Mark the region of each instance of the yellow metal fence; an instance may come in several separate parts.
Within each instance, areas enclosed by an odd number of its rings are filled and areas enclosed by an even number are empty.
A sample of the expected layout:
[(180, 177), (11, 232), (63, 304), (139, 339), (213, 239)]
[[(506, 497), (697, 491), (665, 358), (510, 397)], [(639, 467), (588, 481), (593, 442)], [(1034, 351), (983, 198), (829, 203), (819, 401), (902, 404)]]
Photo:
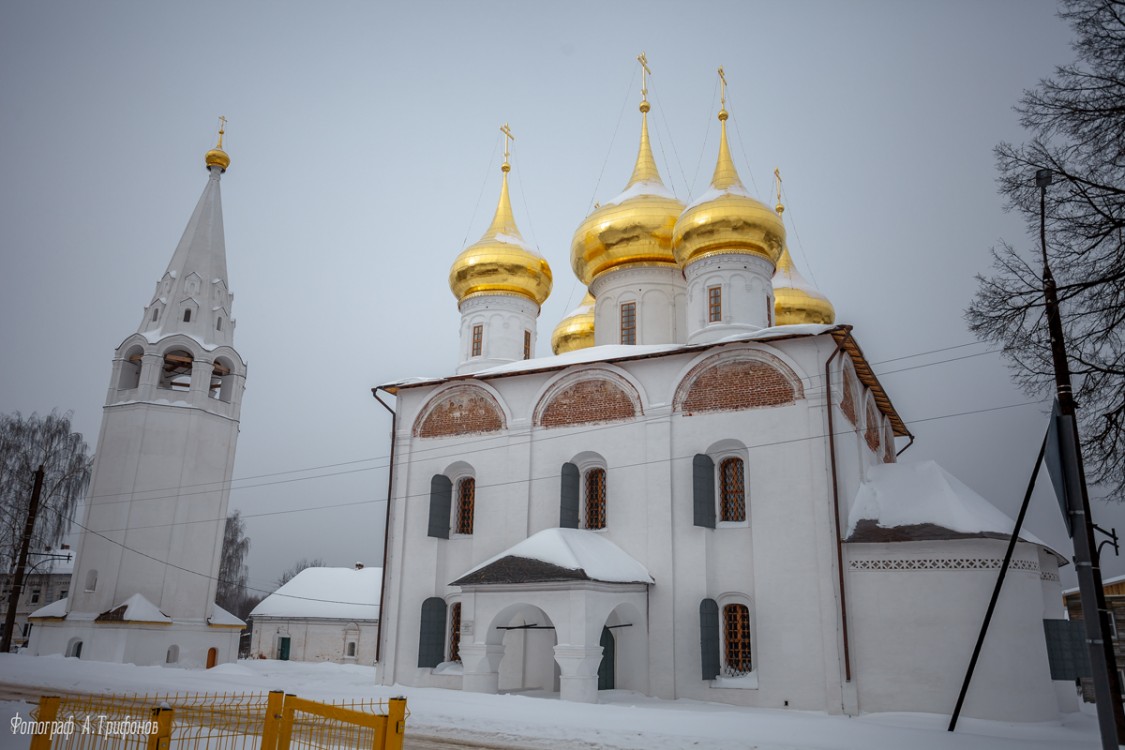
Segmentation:
[(315, 702), (279, 692), (264, 694), (193, 694), (106, 696), (69, 695), (42, 697), (34, 716), (35, 723), (30, 750), (250, 750), (310, 750), (345, 748), (380, 750), (402, 750), (407, 706), (404, 698), (393, 698), (387, 701), (365, 700), (341, 703)]

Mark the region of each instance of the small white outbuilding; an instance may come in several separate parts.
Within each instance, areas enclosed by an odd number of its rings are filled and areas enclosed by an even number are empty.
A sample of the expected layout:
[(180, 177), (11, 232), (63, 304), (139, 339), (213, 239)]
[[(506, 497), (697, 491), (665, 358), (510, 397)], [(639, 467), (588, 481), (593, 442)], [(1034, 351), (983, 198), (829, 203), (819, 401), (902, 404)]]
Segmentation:
[(358, 562), (354, 568), (328, 567), (306, 568), (263, 600), (250, 614), (252, 624), (251, 653), (253, 657), (316, 662), (323, 661), (371, 665), (375, 663), (382, 575), (382, 568), (367, 568)]

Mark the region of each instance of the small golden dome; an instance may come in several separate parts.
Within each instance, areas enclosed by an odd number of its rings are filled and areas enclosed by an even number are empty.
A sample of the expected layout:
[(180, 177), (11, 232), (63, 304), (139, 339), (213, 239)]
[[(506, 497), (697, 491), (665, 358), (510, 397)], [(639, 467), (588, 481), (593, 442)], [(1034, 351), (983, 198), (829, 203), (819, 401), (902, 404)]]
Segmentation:
[(781, 256), (785, 238), (785, 229), (780, 217), (764, 204), (750, 197), (740, 180), (731, 157), (726, 130), (727, 111), (723, 108), (719, 114), (721, 133), (718, 159), (709, 190), (687, 208), (676, 222), (673, 235), (673, 245), (677, 262), (684, 267), (697, 260), (716, 254), (739, 254), (758, 255), (776, 265)]
[(224, 173), (230, 164), (230, 158), (228, 154), (222, 150), (222, 142), (225, 131), (225, 127), (226, 117), (220, 117), (220, 127), (218, 135), (218, 141), (216, 147), (208, 151), (205, 156), (205, 165), (208, 170), (213, 166), (218, 166)]
[(492, 223), (481, 239), (461, 252), (452, 265), (449, 276), (449, 285), (459, 304), (469, 297), (480, 294), (514, 294), (523, 296), (541, 306), (552, 289), (552, 273), (546, 260), (525, 243), (515, 223), (510, 203), (508, 184), (509, 165), (506, 160), (502, 168), (503, 176), (500, 196)]
[(677, 218), (685, 206), (663, 184), (652, 153), (647, 124), (648, 101), (643, 101), (640, 107), (642, 118), (641, 139), (637, 158), (631, 178), (623, 192), (615, 198), (599, 207), (582, 222), (573, 236), (571, 254), (572, 266), (579, 279), (588, 286), (598, 275), (615, 268), (634, 265), (675, 267), (676, 261), (672, 249), (672, 232)]
[(595, 298), (587, 291), (579, 306), (560, 321), (553, 331), (551, 341), (553, 353), (557, 355), (594, 346)]
[(218, 166), (225, 172), (230, 164), (230, 157), (226, 152), (218, 148), (216, 148), (207, 152), (205, 156), (205, 163), (207, 167)]
[(834, 308), (826, 296), (809, 284), (795, 268), (787, 246), (785, 246), (773, 277), (775, 325), (822, 324), (832, 324), (836, 321)]

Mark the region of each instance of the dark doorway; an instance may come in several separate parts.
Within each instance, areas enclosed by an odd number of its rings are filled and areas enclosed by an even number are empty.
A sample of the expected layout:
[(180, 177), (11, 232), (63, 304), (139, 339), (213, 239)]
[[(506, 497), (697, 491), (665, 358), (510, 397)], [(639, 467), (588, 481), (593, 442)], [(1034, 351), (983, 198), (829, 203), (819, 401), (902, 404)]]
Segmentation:
[(206, 667), (208, 669), (215, 667), (217, 663), (218, 649), (213, 647), (208, 650), (207, 654)]
[(615, 688), (615, 637), (609, 628), (603, 627), (600, 644), (604, 650), (598, 671), (598, 690), (611, 690)]
[(278, 660), (289, 660), (290, 652), (290, 637), (279, 637)]

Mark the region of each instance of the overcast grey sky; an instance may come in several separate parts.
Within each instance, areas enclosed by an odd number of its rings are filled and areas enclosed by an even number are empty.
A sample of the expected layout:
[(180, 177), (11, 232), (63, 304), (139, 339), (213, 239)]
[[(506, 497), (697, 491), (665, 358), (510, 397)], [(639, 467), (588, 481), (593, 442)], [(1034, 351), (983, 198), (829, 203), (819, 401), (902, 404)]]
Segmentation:
[[(666, 184), (687, 201), (709, 181), (717, 147), (718, 65), (726, 67), (734, 156), (747, 187), (769, 203), (773, 167), (782, 168), (790, 246), (800, 270), (831, 297), (841, 322), (849, 323), (917, 439), (903, 460), (934, 459), (1013, 515), (1046, 423), (1040, 405), (985, 411), (1030, 400), (1012, 387), (997, 356), (973, 346), (902, 360), (896, 358), (972, 343), (961, 316), (999, 238), (1034, 249), (1018, 217), (1006, 214), (995, 191), (992, 147), (1024, 137), (1012, 108), (1022, 91), (1074, 56), (1053, 1), (995, 0), (988, 2), (622, 2), (494, 3), (100, 2), (4, 3), (0, 14), (0, 278), (0, 412), (67, 410), (94, 447), (114, 348), (135, 329), (205, 183), (202, 154), (214, 144), (218, 114), (229, 118), (225, 146), (233, 162), (222, 183), (236, 347), (250, 363), (231, 504), (248, 518), (251, 585), (266, 587), (295, 558), (319, 556), (336, 565), (380, 562), (390, 419), (369, 395), (371, 386), (408, 376), (449, 374), (455, 368), (459, 317), (445, 278), (454, 256), (484, 231), (496, 202), (503, 122), (513, 129), (513, 200), (517, 223), (553, 266), (556, 286), (540, 317), (538, 355), (548, 355), (551, 329), (582, 297), (568, 260), (571, 235), (594, 203), (623, 189), (636, 153), (640, 80), (635, 55), (648, 52), (655, 150)], [(1031, 516), (1031, 530), (1064, 549), (1065, 535), (1052, 498), (1040, 492)]]

